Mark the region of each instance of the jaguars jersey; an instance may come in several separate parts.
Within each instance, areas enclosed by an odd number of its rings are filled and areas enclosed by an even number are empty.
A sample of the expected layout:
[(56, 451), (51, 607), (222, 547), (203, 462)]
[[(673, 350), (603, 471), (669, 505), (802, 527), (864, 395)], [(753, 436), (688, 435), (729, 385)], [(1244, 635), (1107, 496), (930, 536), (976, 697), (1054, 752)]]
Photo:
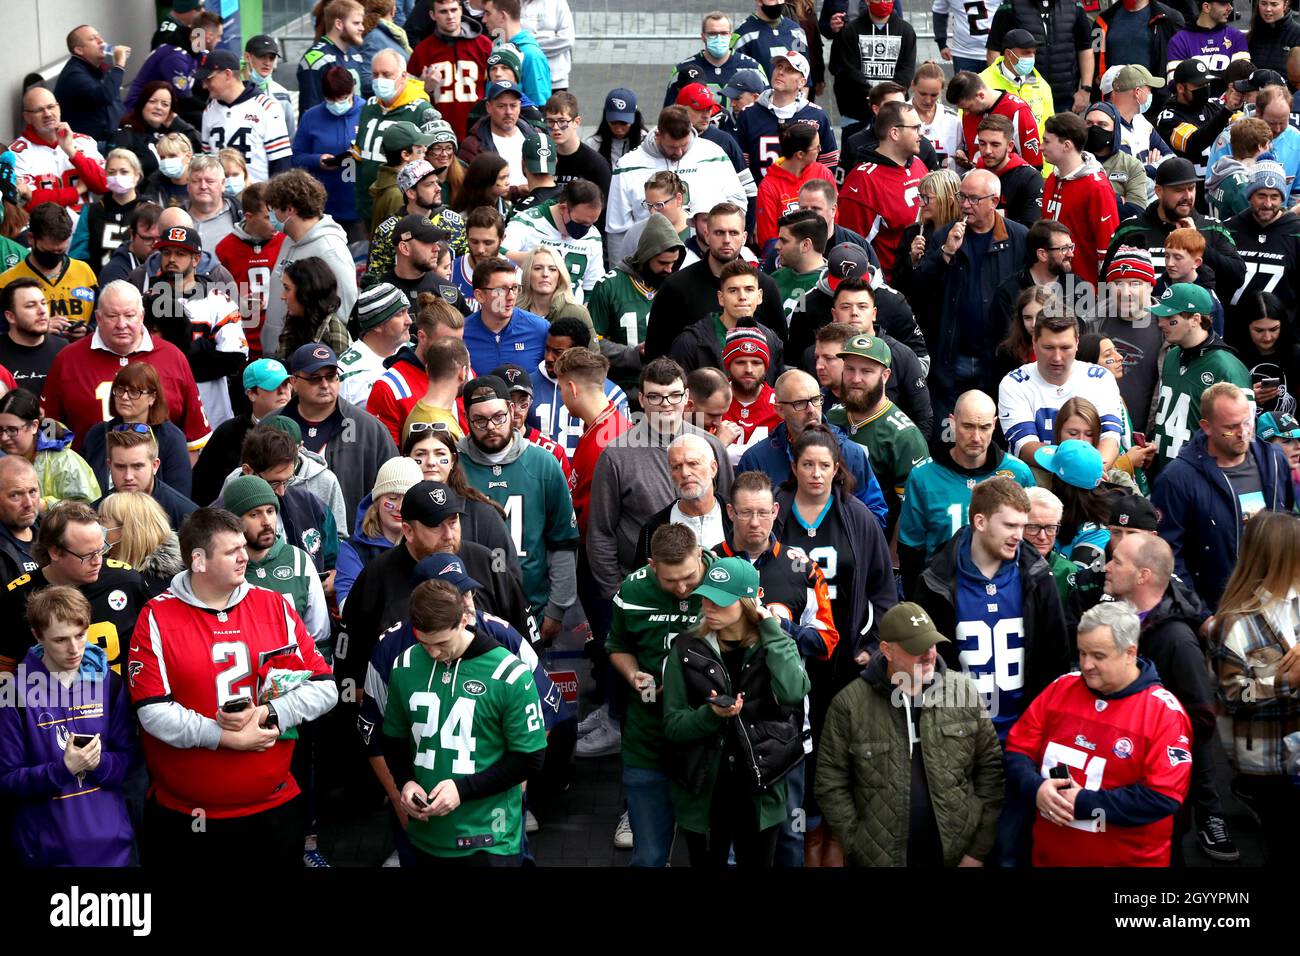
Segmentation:
[(603, 244), (601, 234), (592, 227), (580, 240), (560, 233), (551, 215), (556, 204), (554, 200), (526, 210), (512, 217), (507, 224), (501, 248), (502, 252), (525, 253), (544, 245), (558, 250), (568, 274), (575, 299), (581, 303), (604, 273)]
[(946, 448), (930, 459), (912, 468), (906, 482), (899, 522), (899, 545), (924, 550), (927, 560), (961, 528), (969, 522), (968, 511), (971, 491), (978, 482), (995, 475), (1010, 477), (1024, 488), (1034, 487), (1036, 482), (1028, 466), (1018, 459), (1003, 453), (995, 447), (990, 447), (988, 466), (977, 470), (958, 470)]
[[(478, 637), (465, 655), (451, 665), (436, 662), (419, 643), (407, 649), (398, 659), (390, 675), (383, 727), (385, 736), (409, 739), (413, 754), (414, 778), (427, 793), (444, 780), (456, 780), (484, 772), (499, 762), (507, 752), (532, 753), (546, 748), (544, 717), (530, 666), (487, 637)], [(512, 856), (520, 852), (523, 826), (521, 785), (501, 792), (466, 801), (445, 816), (409, 820), (407, 834), (421, 852), (440, 857), (461, 857), (480, 852)]]
[[(96, 581), (78, 588), (91, 605), (91, 623), (87, 632), (87, 639), (104, 650), (109, 664), (119, 675), (138, 616), (150, 597), (140, 575), (127, 564), (107, 558)], [(0, 670), (12, 670), (36, 642), (24, 615), (28, 597), (50, 585), (42, 570), (36, 570), (10, 581), (2, 598), (3, 618), (7, 623), (0, 634)]]

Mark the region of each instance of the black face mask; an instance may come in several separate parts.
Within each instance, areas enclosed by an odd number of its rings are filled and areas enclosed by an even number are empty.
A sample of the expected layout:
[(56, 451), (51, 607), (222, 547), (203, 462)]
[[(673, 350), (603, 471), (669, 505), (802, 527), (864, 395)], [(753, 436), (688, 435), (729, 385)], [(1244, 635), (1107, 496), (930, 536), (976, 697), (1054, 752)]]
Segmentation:
[(1191, 100), (1190, 107), (1198, 112), (1204, 109), (1208, 103), (1209, 99), (1209, 90), (1207, 85), (1191, 90)]
[(777, 4), (762, 4), (763, 17), (773, 21), (781, 16), (784, 6), (783, 2)]
[(1101, 158), (1110, 154), (1114, 144), (1115, 131), (1102, 128), (1098, 126), (1088, 127), (1085, 149), (1096, 157)]
[(32, 248), (29, 255), (42, 269), (51, 270), (59, 266), (62, 262), (64, 257), (64, 253), (47, 251), (36, 248)]

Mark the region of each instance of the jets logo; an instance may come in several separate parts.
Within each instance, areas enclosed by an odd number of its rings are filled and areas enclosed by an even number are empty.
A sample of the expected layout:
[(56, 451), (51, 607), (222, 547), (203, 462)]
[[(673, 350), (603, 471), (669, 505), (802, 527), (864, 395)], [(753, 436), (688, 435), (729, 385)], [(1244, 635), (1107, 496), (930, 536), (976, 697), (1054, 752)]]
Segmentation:
[(1212, 373), (1208, 371), (1202, 373), (1200, 377), (1203, 384), (1209, 386), (1214, 384), (1214, 378)]
[(537, 146), (537, 158), (543, 160), (549, 159), (552, 152), (547, 143), (543, 142)]
[(485, 684), (477, 680), (467, 680), (462, 686), (465, 692), (473, 696), (479, 696), (486, 692), (486, 688)]
[(730, 572), (724, 568), (718, 567), (711, 570), (708, 575), (710, 580), (716, 583), (724, 583), (731, 580)]
[(447, 501), (447, 495), (445, 489), (434, 489), (429, 492), (430, 499), (436, 504), (440, 506), (445, 505)]

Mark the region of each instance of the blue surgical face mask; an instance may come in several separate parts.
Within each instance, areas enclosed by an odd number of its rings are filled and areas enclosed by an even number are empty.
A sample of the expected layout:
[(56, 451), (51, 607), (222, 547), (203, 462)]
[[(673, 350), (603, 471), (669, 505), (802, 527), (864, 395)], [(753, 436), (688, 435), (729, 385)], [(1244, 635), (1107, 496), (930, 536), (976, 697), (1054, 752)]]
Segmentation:
[(379, 77), (372, 78), (372, 87), (375, 95), (384, 101), (390, 101), (396, 97), (398, 90), (398, 86), (396, 81), (387, 78)]
[(1035, 66), (1035, 57), (1022, 57), (1014, 64), (1013, 69), (1016, 74), (1021, 77), (1028, 77), (1033, 73)]
[(271, 78), (269, 74), (264, 76), (257, 71), (250, 68), (249, 73), (249, 79), (260, 89), (265, 89), (269, 84)]
[(274, 209), (268, 208), (268, 219), (273, 229), (278, 232), (285, 232), (285, 222), (279, 218)]
[(336, 101), (328, 100), (324, 102), (329, 113), (335, 116), (343, 116), (348, 114), (352, 107), (352, 99), (350, 95), (347, 100)]
[(1147, 97), (1140, 105), (1139, 109), (1141, 114), (1145, 114), (1150, 107), (1153, 101), (1152, 96), (1148, 93)]
[(730, 41), (730, 36), (726, 37), (707, 37), (705, 47), (708, 54), (716, 58), (720, 58), (726, 55), (729, 49)]
[(185, 169), (185, 162), (177, 156), (159, 159), (159, 171), (166, 177), (174, 179), (182, 175)]
[(241, 175), (227, 176), (224, 183), (224, 194), (232, 196), (237, 196), (244, 190), (245, 184), (245, 178)]

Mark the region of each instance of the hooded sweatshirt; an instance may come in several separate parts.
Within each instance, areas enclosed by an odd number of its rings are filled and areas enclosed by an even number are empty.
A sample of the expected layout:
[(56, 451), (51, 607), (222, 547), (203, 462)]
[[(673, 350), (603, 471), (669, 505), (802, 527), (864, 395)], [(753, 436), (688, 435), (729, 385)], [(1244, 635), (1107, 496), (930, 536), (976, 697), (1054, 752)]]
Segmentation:
[(742, 112), (738, 118), (736, 137), (748, 162), (753, 181), (760, 184), (778, 154), (775, 146), (782, 128), (792, 122), (804, 122), (818, 126), (820, 149), (817, 162), (832, 168), (838, 163), (840, 154), (833, 126), (823, 108), (810, 102), (805, 91), (800, 91), (792, 103), (779, 107), (772, 103), (772, 89), (764, 91), (753, 105)]
[(322, 259), (335, 277), (340, 303), (337, 314), (341, 316), (350, 315), (358, 296), (355, 261), (349, 248), (346, 232), (327, 213), (300, 240), (286, 239), (275, 267), (272, 271), (266, 298), (266, 319), (261, 331), (261, 339), (265, 350), (274, 351), (271, 343), (278, 343), (285, 324), (285, 303), (281, 300), (283, 271), (288, 264), (299, 259), (314, 257)]
[(1115, 192), (1118, 205), (1130, 207), (1127, 211), (1121, 209), (1121, 218), (1127, 218), (1145, 209), (1149, 198), (1150, 184), (1145, 168), (1140, 160), (1121, 149), (1121, 119), (1117, 110), (1109, 103), (1103, 102), (1091, 105), (1089, 112), (1097, 111), (1107, 114), (1114, 126), (1109, 138), (1108, 154), (1103, 158), (1096, 154), (1093, 155), (1101, 164)]
[(88, 503), (100, 499), (100, 488), (93, 470), (85, 460), (70, 447), (74, 437), (73, 433), (61, 423), (46, 419), (37, 432), (34, 464), (43, 501), (47, 509), (63, 500), (78, 500)]
[(915, 72), (917, 43), (915, 31), (903, 16), (902, 10), (896, 5), (886, 23), (878, 26), (872, 22), (868, 5), (863, 3), (857, 18), (847, 20), (832, 44), (829, 67), (835, 77), (833, 93), (840, 112), (844, 117), (861, 122), (869, 121), (871, 117), (868, 95), (872, 86), (882, 81), (892, 81), (908, 89)]
[(520, 78), (520, 83), (525, 95), (533, 104), (542, 105), (550, 98), (554, 85), (550, 64), (542, 48), (530, 29), (524, 28), (505, 41), (519, 50), (522, 74)]
[(1215, 162), (1206, 179), (1206, 198), (1212, 215), (1223, 222), (1249, 209), (1249, 202), (1244, 194), (1244, 190), (1249, 181), (1250, 167), (1238, 159), (1230, 155), (1225, 155)]
[(763, 248), (777, 237), (779, 218), (787, 213), (798, 209), (798, 198), (800, 190), (805, 183), (818, 179), (834, 183), (834, 175), (831, 168), (819, 161), (810, 162), (798, 177), (786, 169), (783, 159), (778, 159), (768, 167), (758, 190), (756, 234), (759, 247)]
[[(469, 16), (463, 16), (458, 34), (454, 37), (441, 33), (434, 25), (434, 31), (415, 47), (407, 66), (408, 74), (419, 77), (425, 69), (436, 64), (445, 63), (450, 65), (435, 71), (432, 82), (438, 85), (434, 96), (445, 119), (451, 125), (459, 141), (467, 134), (469, 112), (485, 92), (488, 72), (487, 61), (493, 49), (492, 40), (485, 36), (481, 25)], [(458, 85), (470, 77), (474, 77), (474, 92), (470, 97), (457, 92)]]
[(1062, 175), (1058, 168), (1049, 175), (1044, 186), (1043, 201), (1043, 218), (1062, 222), (1067, 226), (1079, 251), (1074, 260), (1074, 274), (1080, 280), (1095, 286), (1099, 279), (1100, 265), (1105, 258), (1110, 241), (1119, 221), (1118, 206), (1114, 191), (1105, 170), (1092, 154), (1084, 151), (1081, 165), (1068, 175)]
[[(1001, 194), (998, 201), (998, 206), (1008, 218), (1027, 226), (1031, 225), (1042, 217), (1041, 199), (1044, 180), (1039, 170), (1029, 164), (1016, 152), (1008, 152), (1006, 161), (996, 173), (1001, 183)], [(976, 160), (976, 167), (984, 168), (982, 157)]]

